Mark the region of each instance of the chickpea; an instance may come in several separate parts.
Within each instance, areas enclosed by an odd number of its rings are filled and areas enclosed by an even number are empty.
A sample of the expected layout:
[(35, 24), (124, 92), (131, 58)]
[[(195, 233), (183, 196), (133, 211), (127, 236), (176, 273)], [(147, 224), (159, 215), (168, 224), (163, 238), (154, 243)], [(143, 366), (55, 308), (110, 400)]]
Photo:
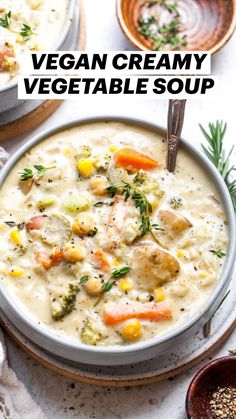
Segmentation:
[(97, 296), (101, 294), (103, 289), (102, 288), (102, 282), (100, 278), (94, 277), (90, 277), (92, 278), (89, 278), (85, 285), (86, 292), (91, 296)]
[(91, 215), (83, 213), (77, 215), (72, 226), (72, 231), (76, 234), (80, 236), (85, 236), (90, 234), (94, 231), (95, 225), (95, 223)]
[(85, 249), (82, 247), (78, 245), (71, 244), (67, 244), (65, 247), (64, 252), (63, 251), (64, 258), (67, 262), (71, 262), (73, 263), (82, 261), (85, 258), (86, 254)]
[(125, 325), (121, 331), (121, 334), (124, 339), (128, 341), (134, 341), (138, 339), (142, 336), (141, 325), (140, 321), (136, 319), (130, 319), (132, 320), (127, 321)]
[(106, 187), (109, 185), (105, 176), (98, 175), (96, 176), (95, 176), (90, 180), (89, 185), (91, 190), (94, 195), (102, 195), (106, 194)]

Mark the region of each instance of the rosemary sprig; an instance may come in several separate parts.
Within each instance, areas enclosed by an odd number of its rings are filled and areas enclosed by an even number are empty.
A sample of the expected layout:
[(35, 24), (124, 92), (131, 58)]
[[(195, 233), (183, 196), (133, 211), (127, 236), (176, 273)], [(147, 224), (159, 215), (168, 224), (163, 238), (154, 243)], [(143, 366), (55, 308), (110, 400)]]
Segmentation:
[(217, 120), (216, 123), (209, 123), (208, 128), (209, 128), (209, 132), (206, 131), (200, 123), (199, 125), (201, 130), (208, 144), (207, 148), (204, 144), (201, 144), (203, 150), (206, 155), (218, 170), (221, 175), (226, 183), (230, 194), (232, 199), (233, 205), (236, 213), (236, 178), (232, 181), (229, 180), (230, 175), (236, 170), (236, 165), (231, 165), (230, 160), (231, 155), (234, 149), (234, 145), (227, 154), (224, 148), (224, 139), (227, 128), (227, 124), (222, 121)]
[(45, 176), (47, 170), (50, 170), (55, 168), (55, 166), (46, 167), (42, 165), (34, 165), (34, 169), (35, 167), (36, 171), (30, 168), (24, 168), (18, 172), (20, 175), (20, 180), (23, 181), (33, 180), (37, 180), (42, 177)]
[(4, 28), (8, 29), (10, 28), (11, 20), (11, 11), (8, 12), (8, 14), (7, 12), (3, 18), (0, 18), (0, 26)]
[(24, 23), (20, 31), (20, 34), (25, 42), (29, 40), (30, 38), (31, 40), (31, 38), (34, 33), (29, 25), (25, 24)]

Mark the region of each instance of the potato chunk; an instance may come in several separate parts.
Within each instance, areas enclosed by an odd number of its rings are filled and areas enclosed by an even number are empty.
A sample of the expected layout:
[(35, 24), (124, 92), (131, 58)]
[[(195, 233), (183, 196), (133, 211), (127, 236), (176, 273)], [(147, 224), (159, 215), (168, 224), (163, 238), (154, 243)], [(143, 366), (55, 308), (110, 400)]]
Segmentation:
[(59, 214), (52, 214), (46, 218), (42, 232), (42, 240), (46, 243), (53, 246), (57, 245), (59, 247), (63, 247), (69, 240), (71, 236), (71, 232), (70, 223), (67, 219), (67, 218)]
[(165, 224), (168, 228), (170, 230), (176, 235), (191, 227), (192, 225), (190, 221), (182, 215), (170, 211), (164, 210), (160, 210), (159, 213), (159, 217), (163, 224)]
[(180, 265), (177, 259), (170, 253), (150, 244), (144, 244), (137, 248), (134, 252), (134, 272), (135, 270), (137, 284), (140, 289), (150, 292), (160, 285), (173, 281), (177, 276), (180, 270)]

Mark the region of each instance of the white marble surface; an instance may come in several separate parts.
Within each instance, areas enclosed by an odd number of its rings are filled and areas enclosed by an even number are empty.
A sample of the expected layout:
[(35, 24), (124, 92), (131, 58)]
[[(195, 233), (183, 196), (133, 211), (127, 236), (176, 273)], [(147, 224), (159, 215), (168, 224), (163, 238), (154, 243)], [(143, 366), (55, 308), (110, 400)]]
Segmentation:
[[(49, 419), (79, 418), (110, 419), (136, 418), (149, 419), (166, 419), (170, 417), (174, 419), (185, 419), (184, 407), (186, 391), (192, 377), (200, 366), (191, 369), (176, 378), (147, 386), (127, 389), (116, 389), (102, 388), (79, 383), (74, 383), (70, 380), (59, 376), (47, 370), (29, 358), (24, 352), (8, 339), (7, 344), (10, 364), (18, 376), (25, 384), (32, 396), (39, 404)], [(228, 129), (226, 141), (228, 149), (235, 141), (235, 108), (236, 96), (235, 79), (236, 57), (236, 36), (234, 36), (224, 49), (213, 58), (213, 73), (218, 75), (221, 85), (219, 98), (212, 100), (193, 100), (187, 104), (187, 111), (183, 134), (189, 141), (199, 143), (202, 139), (198, 126), (199, 121), (203, 124), (218, 119), (223, 119), (228, 122)], [(99, 103), (90, 99), (73, 101), (69, 100), (62, 105), (57, 112), (40, 127), (28, 135), (3, 144), (11, 153), (32, 135), (42, 129), (73, 118), (91, 113), (103, 114), (116, 113), (145, 117), (164, 126), (166, 120), (167, 102), (160, 100), (150, 101), (146, 100), (118, 101), (114, 103), (107, 98)], [(115, 17), (115, 0), (85, 0), (87, 17), (87, 49), (91, 51), (104, 50), (124, 50), (132, 49), (126, 40), (119, 27)], [(228, 349), (236, 349), (236, 338), (235, 334), (212, 356), (217, 357), (227, 354)]]

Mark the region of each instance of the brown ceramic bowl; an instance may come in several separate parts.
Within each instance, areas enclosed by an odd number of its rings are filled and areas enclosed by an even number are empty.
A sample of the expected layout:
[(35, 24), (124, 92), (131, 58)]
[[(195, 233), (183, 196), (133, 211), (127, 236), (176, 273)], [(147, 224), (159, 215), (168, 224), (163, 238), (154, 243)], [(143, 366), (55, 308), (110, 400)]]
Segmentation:
[[(236, 26), (236, 4), (235, 0), (178, 0), (178, 8), (181, 18), (183, 34), (187, 37), (188, 44), (182, 47), (182, 50), (195, 51), (208, 51), (213, 54), (223, 47), (233, 34)], [(123, 31), (133, 46), (144, 51), (152, 50), (152, 43), (138, 32), (138, 22), (140, 15), (140, 11), (143, 6), (145, 0), (117, 0), (117, 14), (120, 25)], [(156, 6), (155, 4), (147, 10), (153, 15)]]
[(212, 419), (212, 416), (210, 412), (210, 401), (213, 393), (217, 387), (236, 387), (236, 356), (226, 356), (212, 361), (207, 364), (196, 374), (191, 383), (188, 390), (186, 400), (186, 407), (187, 417), (190, 419)]

